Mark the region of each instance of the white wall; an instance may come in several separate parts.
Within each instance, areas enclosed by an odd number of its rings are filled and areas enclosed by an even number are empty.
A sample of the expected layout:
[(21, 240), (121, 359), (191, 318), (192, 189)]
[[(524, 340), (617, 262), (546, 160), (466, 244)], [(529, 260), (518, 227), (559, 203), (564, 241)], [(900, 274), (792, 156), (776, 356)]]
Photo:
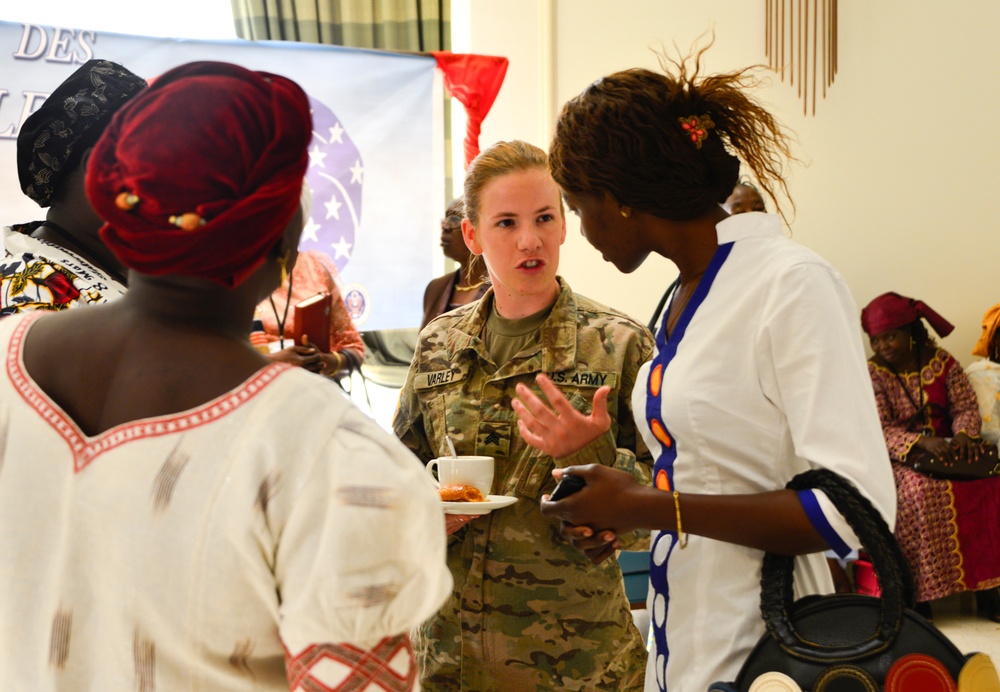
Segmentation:
[(45, 0), (33, 2), (19, 2), (7, 0), (0, 16), (3, 21), (34, 23), (44, 25), (98, 30), (106, 32), (173, 38), (178, 37), (200, 39), (236, 39), (236, 33), (230, 0), (171, 0), (165, 3), (147, 3), (134, 0), (95, 0), (87, 3), (76, 0)]
[[(984, 0), (839, 2), (839, 73), (814, 117), (804, 117), (794, 90), (776, 78), (757, 95), (797, 136), (802, 164), (790, 171), (790, 189), (797, 208), (790, 232), (794, 238), (828, 258), (843, 273), (860, 307), (881, 292), (892, 290), (923, 299), (958, 326), (942, 344), (964, 363), (970, 362), (983, 311), (1000, 300), (1000, 288), (993, 270), (1000, 240), (987, 212), (995, 183), (991, 174), (1000, 160), (1000, 140), (993, 131), (1000, 109), (1000, 49), (994, 34), (1000, 23), (1000, 3)], [(452, 0), (469, 14), (470, 51), (507, 56), (512, 61), (504, 85), (483, 129), (482, 146), (499, 139), (522, 138), (548, 148), (557, 106), (606, 73), (633, 66), (658, 67), (652, 47), (677, 44), (682, 51), (712, 29), (716, 40), (705, 61), (708, 71), (728, 70), (764, 62), (765, 0), (701, 0), (681, 3), (662, 0)], [(622, 276), (584, 242), (572, 217), (560, 271), (577, 290), (647, 320), (661, 292), (677, 273), (670, 261), (652, 256), (633, 276)]]

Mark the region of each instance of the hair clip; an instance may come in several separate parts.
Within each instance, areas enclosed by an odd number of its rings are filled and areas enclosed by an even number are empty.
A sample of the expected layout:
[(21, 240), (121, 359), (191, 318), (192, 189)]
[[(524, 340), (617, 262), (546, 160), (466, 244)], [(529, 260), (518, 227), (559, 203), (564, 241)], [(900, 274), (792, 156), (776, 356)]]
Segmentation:
[(708, 114), (704, 114), (700, 116), (679, 117), (678, 120), (683, 130), (686, 132), (697, 149), (701, 148), (703, 141), (707, 138), (709, 130), (716, 126)]
[(185, 231), (194, 231), (206, 223), (205, 219), (193, 212), (190, 212), (179, 215), (173, 215), (169, 217), (168, 221), (173, 225)]
[(138, 204), (140, 200), (138, 196), (132, 193), (126, 192), (121, 192), (116, 196), (115, 201), (116, 207), (124, 211), (130, 211)]

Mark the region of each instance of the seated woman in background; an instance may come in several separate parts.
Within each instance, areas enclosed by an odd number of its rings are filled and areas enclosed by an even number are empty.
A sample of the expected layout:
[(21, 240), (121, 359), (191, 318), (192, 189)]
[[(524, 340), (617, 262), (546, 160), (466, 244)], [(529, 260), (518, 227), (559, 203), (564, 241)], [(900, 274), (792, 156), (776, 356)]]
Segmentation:
[(980, 419), (976, 397), (959, 362), (930, 337), (921, 318), (926, 319), (941, 337), (950, 334), (954, 326), (922, 302), (890, 292), (875, 298), (862, 310), (861, 320), (874, 354), (869, 360), (869, 370), (897, 488), (898, 513), (895, 532), (915, 577), (918, 612), (931, 617), (931, 601), (965, 591), (976, 591), (979, 615), (1000, 622), (1000, 604), (996, 590), (1000, 580), (1000, 478), (963, 481), (936, 480), (901, 463), (915, 446), (958, 464), (981, 454)]
[(312, 125), (308, 97), (297, 84), (283, 77), (218, 62), (196, 62), (171, 69), (123, 107), (100, 139), (89, 161), (85, 188), (95, 209), (106, 221), (100, 236), (130, 271), (129, 291), (120, 300), (80, 310), (13, 316), (0, 321), (0, 346), (7, 364), (0, 374), (0, 423), (5, 431), (0, 486), (0, 643), (4, 690), (185, 690), (414, 689), (416, 672), (408, 631), (438, 609), (451, 588), (440, 503), (419, 461), (329, 383), (289, 365), (271, 362), (251, 346), (247, 337), (255, 306), (279, 284), (279, 257), (293, 261), (302, 227), (299, 208)]
[[(633, 621), (617, 560), (592, 568), (585, 554), (559, 535), (557, 523), (540, 515), (538, 499), (553, 490), (552, 468), (575, 463), (594, 463), (621, 468), (648, 486), (651, 458), (637, 437), (630, 397), (639, 367), (652, 353), (652, 337), (640, 323), (573, 292), (557, 273), (566, 230), (561, 198), (541, 149), (519, 141), (497, 143), (481, 152), (469, 167), (465, 181), (466, 214), (462, 233), (471, 252), (484, 257), (492, 285), (482, 300), (447, 313), (422, 330), (394, 420), (395, 433), (424, 461), (449, 454), (447, 440), (450, 435), (459, 454), (495, 457), (494, 494), (516, 496), (519, 502), (481, 517), (449, 516), (448, 562), (456, 589), (439, 613), (420, 628), (414, 639), (425, 690), (642, 690), (647, 649)], [(608, 426), (602, 435), (572, 440), (563, 449), (538, 452), (520, 436), (511, 403), (519, 386), (531, 386), (545, 372), (584, 415), (601, 405)]]
[(463, 196), (452, 201), (447, 207), (445, 217), (441, 222), (441, 246), (445, 257), (459, 263), (457, 271), (433, 279), (426, 287), (423, 301), (424, 315), (420, 328), (425, 327), (432, 319), (446, 312), (479, 299), (486, 293), (488, 275), (481, 263), (468, 249), (463, 238), (461, 228), (465, 213)]
[[(282, 283), (270, 296), (259, 304), (255, 315), (256, 329), (262, 329), (271, 359), (278, 362), (286, 362), (326, 376), (339, 376), (355, 369), (362, 363), (365, 351), (363, 340), (355, 327), (342, 298), (338, 283), (339, 275), (336, 266), (329, 256), (314, 250), (307, 250), (297, 254), (291, 272), (282, 264)], [(294, 305), (321, 292), (331, 294), (330, 347), (329, 352), (322, 352), (311, 344), (295, 344), (292, 336), (295, 332), (294, 317)], [(308, 195), (305, 195), (303, 216), (308, 217)]]
[(997, 445), (1000, 440), (1000, 332), (997, 328), (1000, 323), (1000, 303), (990, 308), (983, 317), (981, 336), (972, 353), (982, 358), (967, 367), (966, 372), (977, 398), (982, 422), (981, 437), (992, 445)]
[(764, 200), (758, 189), (746, 179), (741, 179), (734, 188), (732, 193), (726, 200), (724, 205), (730, 215), (740, 214), (753, 211), (758, 212), (766, 212), (766, 208)]

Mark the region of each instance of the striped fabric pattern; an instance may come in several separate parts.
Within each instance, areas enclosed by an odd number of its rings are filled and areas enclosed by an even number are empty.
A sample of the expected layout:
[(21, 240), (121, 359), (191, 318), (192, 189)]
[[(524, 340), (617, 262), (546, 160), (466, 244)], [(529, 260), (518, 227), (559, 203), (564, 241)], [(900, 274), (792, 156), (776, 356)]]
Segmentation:
[(231, 0), (237, 33), (242, 38), (254, 40), (284, 40), (337, 45), (360, 48), (421, 52), (436, 50), (450, 50), (450, 0), (293, 0)]

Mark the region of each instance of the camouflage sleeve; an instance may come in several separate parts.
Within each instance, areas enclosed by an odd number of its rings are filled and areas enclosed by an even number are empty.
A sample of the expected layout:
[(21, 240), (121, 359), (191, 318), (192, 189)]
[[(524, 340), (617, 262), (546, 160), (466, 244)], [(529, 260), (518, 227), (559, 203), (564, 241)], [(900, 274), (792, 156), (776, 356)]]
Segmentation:
[[(645, 327), (639, 327), (634, 336), (626, 341), (621, 374), (621, 384), (617, 392), (618, 401), (617, 436), (610, 431), (571, 455), (555, 460), (556, 466), (562, 467), (592, 463), (598, 463), (627, 472), (640, 484), (651, 486), (654, 460), (637, 429), (631, 406), (631, 398), (639, 368), (653, 355), (653, 337)], [(649, 531), (637, 531), (618, 537), (623, 550), (643, 550), (649, 547)]]
[(637, 482), (651, 485), (651, 463), (642, 463), (638, 461), (636, 452), (627, 447), (619, 447), (612, 433), (609, 431), (582, 448), (571, 454), (555, 460), (555, 465), (560, 468), (571, 466), (598, 463), (624, 471), (633, 476)]
[[(615, 466), (631, 473), (638, 482), (648, 485), (652, 484), (652, 470), (654, 462), (651, 454), (638, 431), (632, 406), (632, 396), (640, 367), (652, 357), (654, 346), (652, 334), (643, 325), (636, 337), (627, 343), (621, 377), (621, 385), (619, 389), (617, 446), (619, 453)], [(630, 460), (624, 459), (621, 453), (623, 449), (633, 452)]]
[(403, 443), (412, 452), (425, 464), (436, 456), (432, 451), (426, 434), (423, 416), (413, 383), (414, 374), (417, 370), (416, 357), (411, 365), (405, 382), (401, 390), (392, 423), (394, 433)]
[[(640, 435), (634, 435), (636, 451), (619, 446), (613, 467), (629, 472), (636, 481), (644, 485), (652, 485), (653, 460)], [(630, 533), (619, 536), (619, 542), (622, 550), (648, 550), (650, 535), (649, 530), (637, 530)], [(630, 421), (632, 426), (634, 431), (634, 421)]]
[[(631, 340), (627, 349), (622, 372), (622, 382), (619, 392), (618, 436), (616, 441), (617, 455), (614, 467), (627, 471), (642, 485), (652, 485), (654, 460), (637, 429), (632, 406), (632, 394), (635, 386), (639, 368), (652, 357), (654, 345), (652, 334), (643, 326), (638, 338)], [(644, 529), (618, 537), (622, 550), (648, 550), (650, 533)]]
[[(412, 452), (425, 464), (439, 455), (432, 452), (424, 425), (425, 421), (413, 383), (413, 379), (417, 369), (415, 357), (408, 373), (407, 378), (400, 392), (397, 408), (392, 421), (394, 433), (408, 449)], [(449, 550), (457, 543), (464, 541), (466, 533), (464, 528), (447, 536), (447, 546)]]
[[(613, 435), (609, 432), (571, 455), (555, 460), (557, 467), (598, 463), (628, 472), (638, 482), (644, 485), (652, 485), (652, 458), (639, 436), (636, 444), (643, 448), (639, 456), (628, 447), (617, 447)], [(650, 533), (645, 530), (639, 530), (618, 537), (622, 550), (648, 550)]]

